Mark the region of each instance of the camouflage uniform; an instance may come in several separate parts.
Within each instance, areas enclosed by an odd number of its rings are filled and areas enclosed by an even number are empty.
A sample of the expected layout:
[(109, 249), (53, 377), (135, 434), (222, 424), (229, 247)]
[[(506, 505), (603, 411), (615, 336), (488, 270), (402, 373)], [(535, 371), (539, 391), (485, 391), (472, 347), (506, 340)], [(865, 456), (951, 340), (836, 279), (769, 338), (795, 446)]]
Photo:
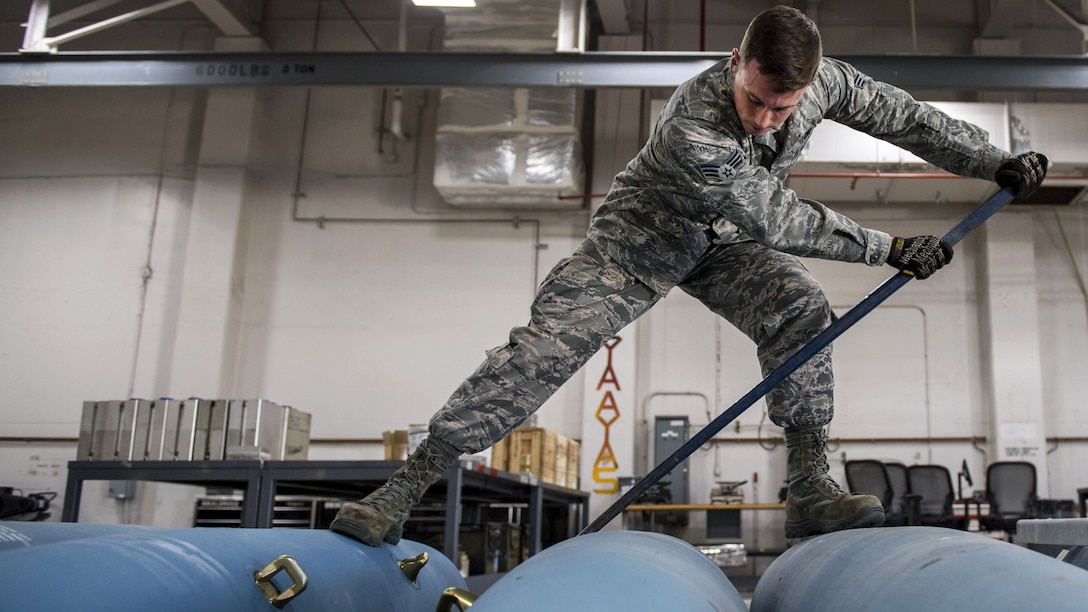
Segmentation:
[[(681, 85), (665, 106), (644, 148), (614, 180), (607, 198), (593, 218), (587, 239), (571, 257), (561, 261), (540, 286), (527, 326), (512, 329), (508, 344), (490, 350), (485, 361), (431, 420), (431, 432), (467, 454), (483, 450), (526, 419), (615, 333), (646, 311), (673, 287), (680, 287), (756, 341), (763, 373), (767, 374), (828, 325), (832, 315), (823, 291), (796, 257), (812, 257), (879, 266), (886, 261), (890, 237), (884, 232), (868, 229), (814, 201), (802, 199), (783, 184), (819, 121), (830, 119), (890, 142), (948, 171), (990, 181), (1009, 154), (989, 144), (987, 132), (915, 100), (900, 89), (877, 82), (841, 61), (825, 58), (815, 78), (780, 131), (757, 137), (746, 134), (734, 108), (733, 76), (726, 59)], [(795, 372), (768, 396), (770, 418), (781, 427), (823, 425), (832, 418), (833, 380), (829, 347)]]

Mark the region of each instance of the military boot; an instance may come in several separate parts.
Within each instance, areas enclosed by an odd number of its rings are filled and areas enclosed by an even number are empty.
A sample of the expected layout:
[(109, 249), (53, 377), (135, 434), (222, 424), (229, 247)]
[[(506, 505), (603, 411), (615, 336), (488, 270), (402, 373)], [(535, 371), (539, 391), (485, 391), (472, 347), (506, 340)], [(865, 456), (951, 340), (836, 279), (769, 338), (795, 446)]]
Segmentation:
[(878, 498), (870, 495), (852, 495), (847, 493), (829, 476), (825, 448), (826, 435), (822, 427), (798, 427), (786, 429), (788, 473), (789, 482), (787, 491), (785, 532), (786, 538), (798, 538), (845, 529), (883, 525), (885, 518), (884, 509)]
[(403, 527), (413, 505), (418, 504), (424, 492), (441, 477), (460, 455), (460, 451), (443, 441), (429, 435), (407, 459), (406, 463), (395, 472), (386, 483), (363, 499), (343, 505), (330, 525), (330, 529), (372, 546), (381, 546), (382, 540), (394, 545), (399, 542), (403, 533)]

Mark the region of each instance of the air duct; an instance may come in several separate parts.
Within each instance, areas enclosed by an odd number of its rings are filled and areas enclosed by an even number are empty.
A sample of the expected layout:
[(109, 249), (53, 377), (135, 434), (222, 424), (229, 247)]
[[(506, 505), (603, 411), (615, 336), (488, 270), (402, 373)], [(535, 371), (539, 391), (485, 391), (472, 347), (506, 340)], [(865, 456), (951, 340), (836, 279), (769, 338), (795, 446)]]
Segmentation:
[[(829, 203), (855, 202), (864, 203), (878, 202), (908, 204), (919, 203), (968, 203), (980, 201), (993, 193), (996, 187), (992, 181), (956, 177), (895, 146), (831, 121), (825, 121), (819, 125), (791, 176), (790, 186), (806, 197)], [(1064, 205), (1078, 201), (1088, 180), (1088, 154), (1079, 144), (1088, 138), (1088, 111), (1074, 104), (933, 102), (932, 104), (954, 117), (964, 119), (986, 130), (995, 146), (1017, 153), (1033, 150), (1045, 153), (1052, 163), (1046, 182), (1037, 199), (1026, 203)]]
[[(584, 167), (580, 137), (580, 89), (550, 88), (454, 88), (442, 89), (436, 135), (435, 186), (448, 205), (461, 208), (578, 208), (583, 201), (558, 197), (583, 192)], [(520, 0), (478, 0), (476, 9), (445, 9), (444, 49), (454, 51), (503, 52), (556, 52), (558, 33), (571, 30), (564, 25), (570, 18), (566, 1), (546, 0), (530, 3)]]

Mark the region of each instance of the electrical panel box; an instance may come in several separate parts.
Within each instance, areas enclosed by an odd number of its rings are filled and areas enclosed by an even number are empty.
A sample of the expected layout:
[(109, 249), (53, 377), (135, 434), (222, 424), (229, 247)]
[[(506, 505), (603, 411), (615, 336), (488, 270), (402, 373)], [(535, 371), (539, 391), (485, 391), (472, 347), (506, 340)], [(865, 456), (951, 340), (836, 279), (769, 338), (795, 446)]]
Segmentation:
[[(654, 433), (654, 466), (659, 465), (681, 447), (689, 439), (689, 422), (688, 417), (662, 417), (655, 418)], [(688, 504), (690, 499), (689, 490), (689, 460), (686, 459), (662, 479), (661, 483), (668, 482), (668, 488), (671, 493), (671, 504)]]

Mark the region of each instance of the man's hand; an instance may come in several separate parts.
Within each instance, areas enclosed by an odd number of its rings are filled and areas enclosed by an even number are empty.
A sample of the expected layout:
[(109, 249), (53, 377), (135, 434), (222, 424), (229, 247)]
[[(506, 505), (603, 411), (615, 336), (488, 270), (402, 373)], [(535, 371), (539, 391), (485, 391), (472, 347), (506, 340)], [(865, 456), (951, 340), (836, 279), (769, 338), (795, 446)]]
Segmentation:
[(1013, 157), (1000, 166), (995, 177), (995, 182), (1003, 188), (1011, 187), (1016, 198), (1023, 199), (1028, 197), (1037, 190), (1045, 177), (1049, 163), (1047, 157), (1040, 153), (1028, 152)]
[(945, 241), (935, 236), (920, 236), (910, 238), (892, 237), (891, 246), (886, 262), (901, 271), (912, 275), (919, 279), (926, 279), (952, 259), (954, 250)]

